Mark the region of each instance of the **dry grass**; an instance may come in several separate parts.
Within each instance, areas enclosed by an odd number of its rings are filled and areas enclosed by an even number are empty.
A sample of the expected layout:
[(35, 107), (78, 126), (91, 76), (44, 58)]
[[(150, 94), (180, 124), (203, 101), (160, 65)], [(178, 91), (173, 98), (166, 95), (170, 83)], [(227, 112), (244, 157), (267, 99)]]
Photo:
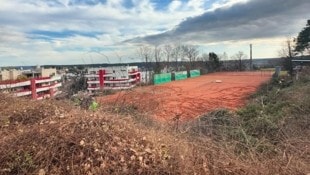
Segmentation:
[(310, 112), (310, 96), (304, 94), (310, 94), (309, 74), (302, 72), (299, 80), (288, 86), (283, 86), (283, 82), (292, 80), (281, 80), (282, 82), (274, 80), (267, 85), (263, 86), (261, 90), (249, 100), (248, 105), (240, 109), (236, 113), (221, 109), (214, 111), (181, 126), (181, 130), (189, 133), (195, 137), (211, 138), (215, 144), (221, 145), (221, 148), (227, 148), (244, 161), (254, 162), (256, 165), (251, 168), (262, 167), (259, 169), (267, 174), (306, 174), (310, 172), (309, 163), (310, 165), (310, 151), (309, 147), (310, 143), (310, 120), (309, 116)]
[(249, 166), (230, 157), (225, 150), (215, 145), (208, 140), (193, 140), (182, 134), (169, 131), (164, 129), (165, 126), (148, 127), (131, 117), (113, 115), (101, 112), (91, 112), (78, 109), (69, 106), (66, 101), (30, 101), (12, 98), (1, 94), (0, 99), (2, 103), (1, 111), (0, 148), (0, 174), (36, 174), (40, 173), (53, 174), (250, 174), (254, 174)]
[[(0, 174), (120, 174), (237, 174), (297, 174), (306, 174), (310, 172), (309, 141), (309, 98), (302, 98), (302, 94), (309, 92), (308, 83), (295, 87), (287, 87), (281, 96), (282, 100), (289, 98), (293, 99), (295, 103), (287, 108), (281, 106), (272, 106), (271, 114), (266, 103), (262, 114), (275, 115), (290, 114), (277, 120), (280, 127), (278, 134), (282, 134), (277, 143), (271, 142), (269, 135), (261, 135), (255, 138), (250, 131), (243, 128), (243, 124), (234, 113), (221, 110), (212, 112), (198, 122), (188, 123), (183, 129), (177, 121), (167, 124), (159, 123), (146, 117), (148, 111), (142, 112), (137, 110), (133, 107), (115, 111), (115, 106), (110, 110), (103, 108), (95, 112), (83, 110), (73, 106), (67, 101), (57, 101), (53, 100), (41, 101), (31, 101), (13, 98), (0, 93)], [(251, 115), (253, 111), (249, 110), (244, 113)]]

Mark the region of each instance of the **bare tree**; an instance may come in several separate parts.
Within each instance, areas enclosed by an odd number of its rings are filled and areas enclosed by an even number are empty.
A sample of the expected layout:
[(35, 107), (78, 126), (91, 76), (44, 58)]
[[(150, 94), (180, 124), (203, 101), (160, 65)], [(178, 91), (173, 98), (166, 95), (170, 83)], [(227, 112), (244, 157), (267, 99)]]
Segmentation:
[(154, 72), (156, 73), (160, 73), (161, 71), (161, 67), (162, 69), (161, 65), (162, 57), (162, 53), (163, 53), (161, 48), (157, 46), (154, 47), (153, 55), (154, 54), (155, 65)]
[(163, 52), (165, 55), (167, 63), (169, 63), (172, 56), (173, 49), (171, 45), (167, 44), (163, 46)]
[(176, 63), (176, 67), (177, 71), (179, 69), (178, 66), (178, 60), (183, 57), (183, 55), (182, 48), (180, 44), (177, 44), (176, 46), (175, 44), (172, 50), (171, 56)]
[(163, 45), (162, 48), (162, 52), (165, 58), (166, 59), (162, 61), (165, 62), (165, 65), (162, 66), (165, 66), (168, 70), (170, 66), (170, 60), (172, 57), (173, 47), (169, 44), (165, 44), (167, 45)]
[(244, 70), (246, 66), (244, 61), (243, 61), (247, 56), (241, 51), (239, 51), (239, 52), (235, 54), (232, 58), (238, 61), (238, 66), (237, 66), (239, 71), (240, 71)]
[(137, 50), (138, 55), (140, 56), (143, 62), (145, 62), (146, 69), (145, 72), (145, 81), (148, 82), (149, 65), (152, 61), (152, 51), (151, 47), (145, 45), (141, 45), (143, 46), (140, 46)]
[(152, 62), (152, 51), (151, 47), (144, 45), (143, 45), (139, 47), (137, 51), (138, 55), (141, 57), (144, 62), (145, 62), (146, 66), (148, 66), (148, 63)]
[(185, 56), (188, 60), (190, 64), (189, 63), (189, 68), (190, 70), (193, 66), (195, 61), (196, 61), (199, 54), (199, 51), (197, 46), (189, 45), (183, 45), (182, 48), (182, 50)]
[(292, 58), (294, 55), (292, 51), (293, 45), (292, 47), (292, 43), (290, 39), (286, 39), (288, 40), (283, 44), (282, 48), (278, 51), (278, 55), (283, 58)]
[(293, 47), (291, 43), (292, 43), (290, 39), (286, 39), (288, 40), (284, 43), (282, 48), (278, 51), (278, 55), (282, 58), (283, 58), (282, 65), (286, 71), (287, 70), (291, 75), (293, 73), (293, 69), (292, 60), (295, 55), (292, 51), (292, 49), (294, 46)]

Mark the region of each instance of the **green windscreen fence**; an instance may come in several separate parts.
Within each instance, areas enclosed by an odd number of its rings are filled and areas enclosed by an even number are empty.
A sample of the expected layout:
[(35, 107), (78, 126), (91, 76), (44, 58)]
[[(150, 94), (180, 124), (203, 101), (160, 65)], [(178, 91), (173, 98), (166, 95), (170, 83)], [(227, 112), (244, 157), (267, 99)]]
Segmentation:
[(196, 77), (200, 76), (200, 70), (190, 70), (190, 77)]
[(154, 82), (155, 86), (157, 84), (161, 84), (166, 83), (171, 81), (171, 73), (166, 73), (162, 74), (155, 74), (154, 77)]
[(183, 71), (179, 72), (175, 72), (175, 80), (182, 80), (187, 78), (187, 71)]

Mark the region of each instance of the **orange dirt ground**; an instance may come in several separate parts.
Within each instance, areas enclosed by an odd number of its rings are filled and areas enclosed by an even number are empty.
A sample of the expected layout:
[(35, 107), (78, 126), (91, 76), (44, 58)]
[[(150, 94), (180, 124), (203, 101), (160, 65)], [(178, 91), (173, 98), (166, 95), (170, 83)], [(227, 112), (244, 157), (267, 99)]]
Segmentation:
[[(169, 121), (176, 117), (180, 117), (181, 120), (189, 120), (212, 110), (219, 108), (235, 109), (242, 106), (246, 103), (246, 99), (250, 94), (254, 93), (261, 84), (269, 80), (272, 76), (272, 72), (262, 72), (232, 72), (214, 73), (184, 80), (175, 81), (160, 85), (142, 87), (138, 87), (130, 90), (120, 92), (116, 94), (102, 97), (99, 100), (102, 105), (107, 106), (111, 105), (118, 108), (132, 107), (140, 112), (145, 112), (162, 121)], [(217, 82), (218, 79), (222, 82)]]

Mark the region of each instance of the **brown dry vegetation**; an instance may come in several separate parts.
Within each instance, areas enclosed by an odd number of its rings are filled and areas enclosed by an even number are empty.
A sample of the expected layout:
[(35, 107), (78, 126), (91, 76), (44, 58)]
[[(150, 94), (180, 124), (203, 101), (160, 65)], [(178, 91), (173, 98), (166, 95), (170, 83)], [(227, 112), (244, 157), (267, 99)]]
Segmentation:
[(227, 173), (231, 172), (239, 174), (243, 174), (249, 171), (244, 163), (239, 163), (235, 167), (235, 161), (226, 153), (207, 140), (201, 140), (201, 142), (191, 141), (186, 140), (182, 135), (172, 133), (158, 129), (159, 126), (145, 127), (129, 116), (121, 116), (104, 113), (99, 111), (95, 113), (74, 108), (69, 106), (66, 101), (29, 101), (9, 97), (2, 94), (0, 97), (1, 104), (0, 161), (0, 174), (69, 174), (191, 174), (195, 173), (200, 174)]
[(310, 96), (304, 94), (310, 94), (309, 78), (302, 78), (292, 86), (282, 88), (276, 83), (272, 88), (265, 86), (252, 99), (249, 105), (236, 112), (230, 112), (226, 110), (218, 110), (205, 115), (191, 122), (181, 124), (176, 121), (166, 125), (147, 118), (147, 111), (143, 112), (130, 106), (107, 110), (102, 108), (95, 112), (83, 110), (73, 106), (69, 101), (48, 100), (44, 101), (31, 101), (13, 98), (0, 93), (0, 174), (140, 174), (306, 174), (310, 172), (309, 163), (309, 122)]

